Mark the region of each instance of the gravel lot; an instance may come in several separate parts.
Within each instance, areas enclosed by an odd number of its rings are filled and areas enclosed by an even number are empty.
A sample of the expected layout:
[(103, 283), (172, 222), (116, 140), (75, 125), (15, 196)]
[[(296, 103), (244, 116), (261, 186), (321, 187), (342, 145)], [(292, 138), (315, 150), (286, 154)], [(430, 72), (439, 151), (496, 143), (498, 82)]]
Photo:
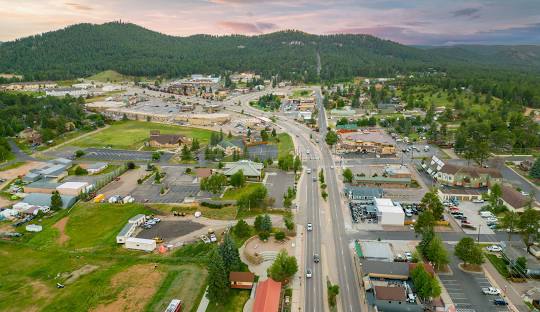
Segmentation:
[(150, 229), (144, 229), (136, 236), (139, 238), (151, 239), (157, 236), (159, 236), (165, 240), (169, 240), (186, 235), (190, 233), (198, 230), (204, 227), (204, 225), (195, 222), (189, 221), (161, 221)]

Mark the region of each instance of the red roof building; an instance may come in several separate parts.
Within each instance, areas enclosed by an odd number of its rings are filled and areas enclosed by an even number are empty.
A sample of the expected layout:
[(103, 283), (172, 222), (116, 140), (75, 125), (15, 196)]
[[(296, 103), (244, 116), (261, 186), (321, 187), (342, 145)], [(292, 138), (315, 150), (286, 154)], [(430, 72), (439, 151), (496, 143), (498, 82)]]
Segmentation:
[(253, 308), (253, 312), (278, 312), (280, 303), (281, 287), (281, 283), (270, 278), (262, 282), (259, 282), (256, 291), (254, 303)]

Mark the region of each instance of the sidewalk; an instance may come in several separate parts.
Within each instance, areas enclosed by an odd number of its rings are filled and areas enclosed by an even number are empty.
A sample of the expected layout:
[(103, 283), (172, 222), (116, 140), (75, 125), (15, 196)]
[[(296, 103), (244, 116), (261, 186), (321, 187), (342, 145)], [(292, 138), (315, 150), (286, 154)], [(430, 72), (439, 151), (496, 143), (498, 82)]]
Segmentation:
[(209, 301), (206, 295), (207, 295), (207, 292), (208, 288), (206, 288), (205, 292), (201, 300), (197, 309), (197, 312), (204, 312), (206, 311), (209, 304)]
[(525, 312), (530, 311), (524, 303), (522, 298), (519, 292), (513, 287), (512, 283), (508, 282), (500, 275), (492, 264), (487, 259), (483, 266), (486, 277), (490, 280), (495, 287), (501, 289), (503, 295), (509, 303), (509, 307), (513, 311)]

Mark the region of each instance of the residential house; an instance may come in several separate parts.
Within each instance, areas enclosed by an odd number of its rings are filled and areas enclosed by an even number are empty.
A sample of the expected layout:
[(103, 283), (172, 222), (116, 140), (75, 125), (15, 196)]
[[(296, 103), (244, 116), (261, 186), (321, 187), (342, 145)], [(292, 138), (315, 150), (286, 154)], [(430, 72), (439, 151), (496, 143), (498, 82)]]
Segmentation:
[(21, 138), (27, 142), (27, 143), (34, 144), (42, 144), (43, 140), (41, 134), (37, 131), (31, 128), (26, 128), (26, 129), (20, 132), (19, 134), (19, 138)]
[(258, 283), (258, 285), (256, 289), (254, 302), (252, 312), (278, 312), (279, 310), (281, 294), (281, 283), (269, 278), (266, 280)]
[(255, 276), (253, 273), (249, 272), (230, 272), (229, 276), (230, 286), (231, 288), (238, 289), (252, 289), (254, 284)]
[(243, 145), (241, 141), (240, 142), (236, 141), (222, 140), (222, 141), (218, 143), (215, 147), (223, 151), (226, 156), (228, 156), (233, 155), (235, 151), (238, 153), (242, 153), (243, 151)]
[(154, 130), (150, 132), (149, 142), (149, 146), (157, 148), (176, 148), (183, 144), (187, 144), (190, 140), (186, 137), (181, 135), (171, 134), (161, 134), (159, 130)]
[(523, 210), (529, 206), (529, 203), (531, 203), (531, 207), (536, 208), (538, 204), (532, 199), (527, 196), (525, 196), (520, 192), (508, 185), (501, 185), (502, 194), (501, 198), (503, 202), (510, 210), (519, 212), (523, 212)]
[(263, 176), (263, 170), (264, 166), (262, 163), (258, 163), (250, 160), (242, 160), (235, 162), (229, 162), (224, 164), (223, 170), (223, 174), (228, 177), (232, 176), (239, 171), (242, 171), (244, 175), (247, 179), (260, 181)]

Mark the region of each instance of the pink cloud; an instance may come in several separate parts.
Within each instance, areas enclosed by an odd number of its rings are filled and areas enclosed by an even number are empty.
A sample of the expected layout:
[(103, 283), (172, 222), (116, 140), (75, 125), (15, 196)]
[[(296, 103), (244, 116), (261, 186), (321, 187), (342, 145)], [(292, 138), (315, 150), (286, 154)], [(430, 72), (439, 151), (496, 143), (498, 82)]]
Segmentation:
[(245, 22), (221, 21), (217, 23), (219, 26), (227, 29), (234, 33), (240, 33), (257, 34), (276, 29), (278, 26), (272, 23), (262, 22), (249, 23)]

